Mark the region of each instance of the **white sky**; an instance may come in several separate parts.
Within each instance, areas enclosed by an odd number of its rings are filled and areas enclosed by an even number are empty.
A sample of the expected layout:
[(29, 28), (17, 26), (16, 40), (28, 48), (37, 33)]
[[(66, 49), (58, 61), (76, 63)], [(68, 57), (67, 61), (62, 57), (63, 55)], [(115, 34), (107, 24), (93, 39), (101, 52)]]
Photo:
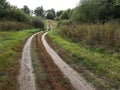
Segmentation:
[(47, 10), (53, 8), (57, 11), (60, 10), (65, 10), (69, 8), (73, 8), (77, 6), (80, 0), (6, 0), (12, 5), (14, 5), (18, 7), (18, 8), (22, 8), (25, 4), (26, 5), (32, 10), (33, 10), (37, 7), (42, 5), (45, 10)]

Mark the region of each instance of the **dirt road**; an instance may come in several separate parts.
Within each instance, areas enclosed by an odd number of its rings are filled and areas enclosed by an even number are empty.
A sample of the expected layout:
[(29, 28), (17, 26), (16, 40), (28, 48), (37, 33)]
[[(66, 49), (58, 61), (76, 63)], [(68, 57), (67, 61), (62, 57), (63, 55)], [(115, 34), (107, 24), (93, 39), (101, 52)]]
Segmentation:
[[(67, 64), (60, 58), (54, 50), (50, 47), (46, 41), (45, 37), (47, 33), (39, 35), (37, 35), (39, 33), (36, 33), (29, 38), (24, 47), (22, 55), (21, 66), (19, 78), (20, 90), (36, 90), (36, 85), (40, 83), (35, 83), (35, 75), (33, 73), (33, 69), (32, 65), (30, 49), (31, 45), (32, 38), (36, 35), (35, 40), (37, 51), (38, 49), (38, 56), (41, 64), (47, 74), (47, 78), (44, 85), (44, 90), (46, 90), (45, 88), (48, 86), (50, 86), (48, 90), (80, 90), (94, 90), (96, 89), (89, 84), (82, 78), (80, 74), (79, 74)], [(38, 87), (37, 89), (39, 90)]]
[(65, 76), (69, 79), (71, 83), (76, 89), (77, 90), (94, 90), (96, 89), (89, 84), (82, 78), (80, 74), (79, 74), (73, 69), (62, 60), (57, 54), (48, 44), (45, 39), (45, 37), (47, 33), (47, 31), (42, 37), (42, 41), (45, 48), (48, 53), (52, 58), (57, 66), (58, 66)]
[[(45, 74), (43, 75), (46, 75), (46, 79), (42, 79), (42, 81), (41, 83), (41, 79), (40, 81), (37, 81), (41, 78), (40, 77), (36, 78), (37, 84), (36, 82), (36, 86), (39, 86), (38, 89), (39, 90), (75, 90), (75, 89), (69, 81), (64, 75), (54, 62), (49, 54), (48, 54), (43, 45), (41, 39), (42, 34), (38, 34), (40, 35), (36, 35), (36, 36), (33, 40), (33, 45), (34, 43), (36, 48), (35, 50), (37, 51), (38, 55), (35, 57), (38, 57), (40, 65), (41, 65), (40, 67), (44, 70)], [(42, 85), (42, 86), (39, 85), (42, 83)], [(36, 72), (35, 76), (37, 74)]]
[(27, 40), (27, 41), (24, 47), (22, 55), (21, 64), (20, 63), (21, 66), (19, 78), (20, 90), (36, 90), (35, 83), (35, 81), (33, 71), (31, 60), (31, 56), (30, 53), (31, 55), (30, 51), (31, 41), (33, 37), (37, 34), (39, 34), (37, 33), (33, 35)]

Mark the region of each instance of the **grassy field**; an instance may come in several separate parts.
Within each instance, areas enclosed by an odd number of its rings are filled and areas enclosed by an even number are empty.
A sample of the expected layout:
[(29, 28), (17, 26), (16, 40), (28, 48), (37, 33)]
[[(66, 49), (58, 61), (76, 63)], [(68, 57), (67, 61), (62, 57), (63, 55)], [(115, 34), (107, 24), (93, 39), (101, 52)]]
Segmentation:
[[(101, 90), (113, 90), (113, 88), (118, 90), (119, 88), (120, 90), (120, 62), (119, 53), (115, 53), (109, 54), (111, 53), (105, 53), (97, 52), (88, 48), (87, 48), (82, 45), (79, 44), (81, 43), (77, 43), (71, 42), (73, 41), (69, 39), (64, 37), (59, 34), (58, 30), (53, 30), (49, 32), (48, 35), (51, 39), (53, 43), (54, 43), (61, 48), (68, 52), (70, 56), (73, 56), (71, 57), (75, 58), (73, 62), (74, 64), (85, 67), (91, 72), (95, 74), (94, 75), (99, 79), (99, 82), (98, 82), (93, 79), (91, 79), (91, 81), (94, 85), (96, 84), (98, 88), (99, 86), (103, 89)], [(87, 78), (88, 79), (89, 75)]]
[(23, 47), (26, 40), (29, 36), (38, 31), (40, 30), (37, 29), (33, 29), (29, 30), (15, 31), (7, 31), (5, 32), (1, 31), (0, 34), (0, 90), (17, 90), (19, 86), (18, 85), (17, 79), (18, 77), (17, 78), (19, 71), (19, 64), (20, 60)]

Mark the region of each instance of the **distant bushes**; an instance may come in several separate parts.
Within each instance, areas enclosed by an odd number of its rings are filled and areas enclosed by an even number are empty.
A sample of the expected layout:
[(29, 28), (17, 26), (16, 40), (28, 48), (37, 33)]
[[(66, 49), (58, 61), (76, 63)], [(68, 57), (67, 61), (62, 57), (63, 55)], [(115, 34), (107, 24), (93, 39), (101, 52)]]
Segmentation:
[(44, 28), (45, 25), (42, 18), (40, 17), (32, 17), (32, 22), (34, 26), (34, 27), (39, 28), (45, 29)]
[(9, 9), (9, 8), (5, 10), (1, 10), (0, 16), (0, 20), (6, 20), (13, 21), (24, 22), (22, 21), (27, 22), (30, 20), (29, 16), (22, 11), (23, 10), (15, 9)]
[(24, 22), (10, 21), (6, 20), (2, 21), (0, 21), (0, 31), (4, 31), (17, 30), (28, 29), (35, 28), (39, 28), (44, 29), (44, 23), (42, 19), (43, 18), (37, 17), (31, 17), (30, 21), (28, 22)]
[(60, 33), (65, 36), (67, 36), (67, 37), (72, 39), (74, 42), (83, 43), (83, 44), (88, 46), (91, 47), (97, 47), (105, 49), (111, 49), (109, 50), (114, 49), (116, 51), (120, 51), (120, 26), (119, 24), (114, 22), (115, 23), (107, 23), (103, 25), (104, 24), (87, 25), (89, 24), (77, 25), (71, 25), (67, 26), (65, 25), (60, 27), (59, 30), (60, 28)]
[(16, 30), (26, 29), (33, 28), (39, 28), (43, 29), (44, 27), (44, 23), (42, 18), (40, 17), (34, 17), (27, 14), (21, 10), (17, 8), (13, 7), (9, 7), (8, 9), (8, 7), (4, 9), (0, 9), (0, 31), (1, 31), (5, 30), (3, 31)]

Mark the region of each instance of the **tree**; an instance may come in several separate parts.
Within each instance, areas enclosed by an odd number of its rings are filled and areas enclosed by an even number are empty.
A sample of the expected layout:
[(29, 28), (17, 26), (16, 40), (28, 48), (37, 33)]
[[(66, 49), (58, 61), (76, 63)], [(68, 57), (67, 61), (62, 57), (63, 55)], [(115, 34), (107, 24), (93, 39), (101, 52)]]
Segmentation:
[(42, 6), (41, 7), (37, 7), (34, 12), (36, 16), (39, 16), (44, 17), (44, 10)]
[(49, 19), (54, 19), (55, 17), (55, 10), (53, 9), (49, 9), (51, 10), (47, 10), (46, 13), (46, 18)]
[(61, 19), (70, 19), (72, 12), (72, 10), (70, 9), (68, 9), (62, 12)]
[(10, 6), (11, 5), (7, 2), (5, 1), (7, 0), (0, 0), (0, 10), (3, 9), (9, 8)]
[(52, 21), (55, 17), (53, 13), (52, 12), (48, 12), (46, 18), (48, 19), (52, 19)]
[(56, 16), (59, 17), (62, 15), (63, 11), (64, 10), (59, 10), (61, 11), (57, 11)]
[(99, 0), (81, 0), (81, 2), (79, 6), (75, 8), (75, 9), (72, 15), (72, 20), (79, 22), (89, 22), (87, 23), (92, 22), (93, 23), (97, 22), (99, 14), (98, 1)]
[(24, 5), (25, 6), (21, 9), (27, 14), (30, 14), (30, 8), (29, 10), (28, 6)]

